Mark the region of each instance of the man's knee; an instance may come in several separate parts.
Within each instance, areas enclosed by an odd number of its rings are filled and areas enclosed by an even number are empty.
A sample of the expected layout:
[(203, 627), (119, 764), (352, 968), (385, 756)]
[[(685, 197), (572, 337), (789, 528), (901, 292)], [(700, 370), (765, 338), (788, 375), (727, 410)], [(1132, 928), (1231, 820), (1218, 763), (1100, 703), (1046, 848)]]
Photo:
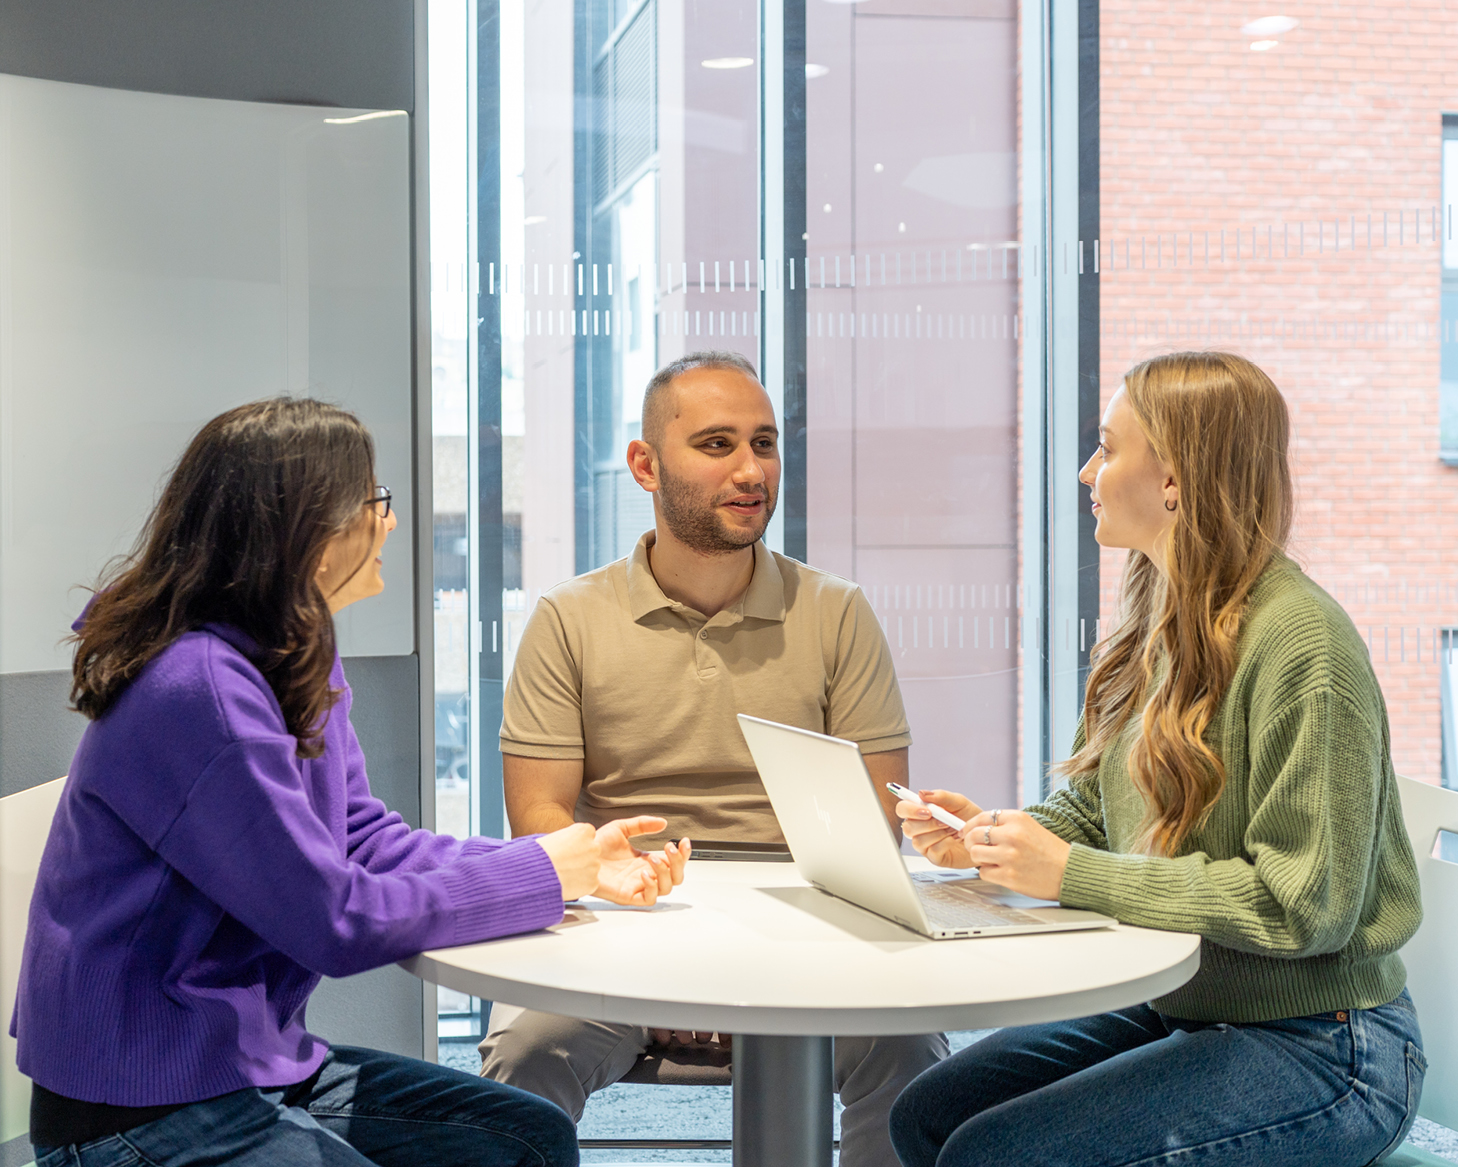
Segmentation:
[(555, 1103), (575, 1120), (580, 1118), (588, 1096), (626, 1074), (645, 1046), (646, 1032), (637, 1027), (613, 1025), (499, 1005), (503, 1012), (492, 1017), (487, 1034), (478, 1047), (482, 1057), (481, 1076), (519, 1087)]
[(861, 1097), (889, 1087), (898, 1092), (913, 1079), (945, 1058), (949, 1052), (945, 1034), (936, 1034), (836, 1038), (835, 1057), (836, 1086), (846, 1104), (850, 1105), (850, 1098)]
[(487, 1032), (477, 1047), (482, 1059), (481, 1075), (494, 1080), (512, 1082), (517, 1075), (530, 1072), (535, 1068), (552, 1064), (562, 1067), (571, 1061), (561, 1055), (579, 1045), (585, 1023), (575, 1018), (496, 1005)]

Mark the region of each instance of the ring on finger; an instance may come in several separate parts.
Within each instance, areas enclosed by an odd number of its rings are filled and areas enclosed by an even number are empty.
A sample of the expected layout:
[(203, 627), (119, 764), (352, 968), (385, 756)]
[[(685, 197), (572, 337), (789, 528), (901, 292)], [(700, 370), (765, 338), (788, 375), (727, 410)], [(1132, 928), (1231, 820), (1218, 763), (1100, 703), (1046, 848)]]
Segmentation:
[(999, 825), (999, 821), (1001, 812), (1000, 808), (992, 811), (992, 825), (995, 826)]
[(991, 827), (990, 825), (984, 828), (984, 845), (988, 846), (992, 846), (991, 833)]

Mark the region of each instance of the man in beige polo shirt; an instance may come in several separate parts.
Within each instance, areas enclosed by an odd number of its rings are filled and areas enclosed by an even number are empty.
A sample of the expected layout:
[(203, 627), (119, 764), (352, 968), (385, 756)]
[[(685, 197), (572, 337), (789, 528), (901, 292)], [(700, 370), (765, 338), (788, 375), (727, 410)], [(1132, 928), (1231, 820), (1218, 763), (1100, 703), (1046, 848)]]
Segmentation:
[[(670, 824), (660, 839), (667, 852), (688, 854), (694, 843), (783, 845), (783, 836), (734, 717), (742, 712), (857, 741), (893, 826), (895, 799), (883, 790), (886, 781), (907, 782), (910, 737), (888, 644), (858, 586), (769, 551), (760, 541), (775, 507), (780, 475), (777, 428), (772, 406), (750, 362), (733, 353), (701, 353), (682, 358), (655, 374), (644, 397), (642, 439), (630, 442), (627, 461), (638, 484), (654, 494), (655, 524), (627, 558), (558, 586), (542, 596), (523, 633), (507, 689), (501, 737), (507, 809), (514, 835), (554, 831), (580, 820), (596, 825), (629, 815), (656, 814)], [(481, 1047), (484, 1075), (545, 1096), (579, 1119), (588, 1094), (621, 1078), (650, 1043), (701, 1038), (568, 1018), (497, 1004)], [(842, 1167), (896, 1167), (886, 1123), (892, 1102), (908, 1081), (946, 1055), (946, 1039), (938, 1035), (836, 1039), (835, 1082), (842, 1099)]]

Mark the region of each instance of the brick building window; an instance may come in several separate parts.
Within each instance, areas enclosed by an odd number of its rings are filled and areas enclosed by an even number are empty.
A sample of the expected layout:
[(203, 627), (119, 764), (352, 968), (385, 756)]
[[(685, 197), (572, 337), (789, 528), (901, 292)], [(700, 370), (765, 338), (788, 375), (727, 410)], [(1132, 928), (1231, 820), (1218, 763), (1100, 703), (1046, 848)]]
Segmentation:
[[(1394, 766), (1406, 776), (1438, 784), (1445, 772), (1443, 697), (1448, 665), (1443, 631), (1458, 625), (1458, 412), (1458, 92), (1443, 65), (1458, 36), (1441, 20), (1362, 34), (1319, 6), (1266, 14), (1237, 5), (1105, 0), (1099, 4), (1098, 265), (1082, 277), (1099, 281), (1100, 391), (1105, 402), (1133, 363), (1164, 350), (1215, 348), (1239, 352), (1270, 373), (1292, 408), (1297, 517), (1290, 550), (1307, 573), (1343, 605), (1366, 640), (1390, 710)], [(1122, 556), (1104, 552), (1102, 615), (1107, 621)], [(1433, 55), (1410, 57), (1403, 35), (1432, 38)]]

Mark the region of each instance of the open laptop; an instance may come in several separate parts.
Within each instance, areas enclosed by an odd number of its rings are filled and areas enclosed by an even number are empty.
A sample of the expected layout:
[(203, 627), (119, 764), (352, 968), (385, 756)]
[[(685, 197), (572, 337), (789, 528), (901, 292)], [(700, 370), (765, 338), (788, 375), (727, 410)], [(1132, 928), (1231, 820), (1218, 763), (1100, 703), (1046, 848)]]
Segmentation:
[(1099, 913), (1064, 908), (986, 884), (966, 872), (908, 871), (856, 743), (741, 714), (739, 723), (801, 876), (816, 887), (933, 939), (1086, 929), (1109, 926), (1117, 921)]

